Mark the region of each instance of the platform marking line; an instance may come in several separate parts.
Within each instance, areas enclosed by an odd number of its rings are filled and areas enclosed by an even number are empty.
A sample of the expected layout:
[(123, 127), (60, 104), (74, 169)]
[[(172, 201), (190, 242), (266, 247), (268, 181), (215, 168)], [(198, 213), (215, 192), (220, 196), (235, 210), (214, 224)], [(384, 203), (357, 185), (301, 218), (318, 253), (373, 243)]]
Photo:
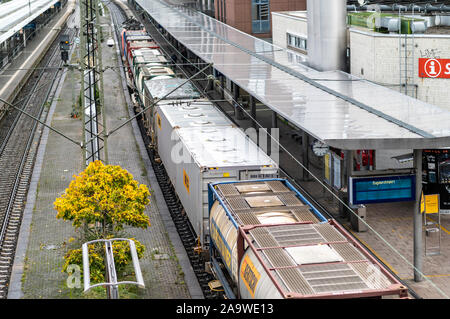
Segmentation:
[[(450, 231), (443, 227), (441, 223), (440, 227), (443, 231), (450, 235)], [(432, 219), (428, 216), (426, 218), (430, 221), (436, 222), (436, 221)]]

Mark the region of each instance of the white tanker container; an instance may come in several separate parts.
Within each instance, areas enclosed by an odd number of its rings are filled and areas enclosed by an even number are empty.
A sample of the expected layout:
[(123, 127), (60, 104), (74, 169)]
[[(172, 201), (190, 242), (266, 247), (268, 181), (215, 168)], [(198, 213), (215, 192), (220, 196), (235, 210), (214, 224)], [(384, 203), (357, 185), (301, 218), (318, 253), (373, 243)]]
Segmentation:
[[(297, 191), (285, 180), (277, 179), (240, 182), (214, 183), (209, 186), (211, 246), (211, 262), (214, 272), (222, 283), (228, 298), (256, 299), (279, 298), (344, 298), (377, 297), (397, 294), (401, 297), (407, 296), (407, 289), (379, 263), (340, 226), (333, 220), (328, 220), (322, 215)], [(223, 269), (228, 272), (229, 276), (223, 274)]]

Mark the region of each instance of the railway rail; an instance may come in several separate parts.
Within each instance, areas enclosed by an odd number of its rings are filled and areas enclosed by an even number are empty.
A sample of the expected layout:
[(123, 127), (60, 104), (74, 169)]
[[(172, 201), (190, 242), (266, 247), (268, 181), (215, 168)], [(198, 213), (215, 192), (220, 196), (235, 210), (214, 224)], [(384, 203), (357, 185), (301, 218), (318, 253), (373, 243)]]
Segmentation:
[[(208, 283), (215, 279), (211, 273), (206, 272), (204, 265), (206, 261), (201, 253), (196, 249), (197, 243), (197, 237), (192, 227), (180, 201), (177, 196), (176, 192), (171, 183), (163, 164), (161, 162), (158, 155), (154, 149), (146, 147), (154, 171), (172, 219), (185, 249), (204, 296), (207, 299), (217, 299), (222, 297), (222, 292), (218, 291), (212, 291)], [(117, 26), (120, 26), (122, 22), (126, 20), (123, 8), (112, 2), (107, 4), (110, 11), (115, 25), (116, 25), (115, 31), (118, 38), (120, 38), (120, 30)], [(141, 118), (138, 118), (138, 125), (145, 145), (150, 145), (150, 140), (143, 122)]]
[[(195, 237), (186, 236), (189, 231), (185, 225), (189, 225), (189, 221), (183, 216), (183, 209), (172, 186), (163, 166), (154, 150), (148, 149), (152, 164), (161, 187), (165, 195), (166, 200), (177, 228), (178, 228), (178, 223), (185, 226), (180, 226), (179, 232), (183, 242), (186, 242), (185, 246), (194, 268), (199, 267), (201, 268), (201, 260), (199, 260), (199, 255), (191, 251), (194, 243), (195, 245)], [(147, 30), (159, 44), (161, 49), (167, 56), (171, 56), (172, 52), (170, 45), (165, 45), (166, 40), (152, 24), (146, 23), (135, 14), (135, 17), (144, 24)], [(329, 212), (302, 187), (290, 176), (285, 173), (287, 178), (299, 186), (301, 190), (318, 208), (322, 212), (329, 217), (333, 215)], [(204, 291), (205, 297), (217, 298), (218, 294), (212, 294), (206, 283), (199, 281)], [(201, 80), (194, 84), (201, 91), (206, 92), (208, 83)], [(150, 144), (145, 129), (141, 123), (139, 123), (142, 135), (147, 145)], [(189, 78), (189, 69), (183, 68), (185, 70), (179, 70)], [(420, 298), (414, 291), (409, 288), (410, 294), (415, 298)], [(370, 252), (372, 256), (380, 262), (380, 260)], [(399, 279), (394, 273), (392, 275)], [(203, 279), (208, 277), (202, 276)], [(177, 68), (181, 68), (178, 64)], [(188, 237), (186, 239), (182, 237)], [(129, 14), (129, 9), (127, 13)]]
[[(0, 183), (1, 187), (0, 192), (0, 298), (6, 298), (10, 277), (25, 201), (40, 137), (40, 132), (38, 122), (19, 111), (15, 110), (9, 112), (2, 122), (2, 131), (0, 137), (2, 141), (0, 147)], [(36, 118), (46, 117), (47, 107), (52, 99), (58, 83), (62, 76), (61, 68), (62, 64), (59, 53), (59, 40), (57, 37), (51, 45), (48, 52), (43, 58), (13, 103), (15, 105)], [(73, 37), (73, 30), (68, 33)]]

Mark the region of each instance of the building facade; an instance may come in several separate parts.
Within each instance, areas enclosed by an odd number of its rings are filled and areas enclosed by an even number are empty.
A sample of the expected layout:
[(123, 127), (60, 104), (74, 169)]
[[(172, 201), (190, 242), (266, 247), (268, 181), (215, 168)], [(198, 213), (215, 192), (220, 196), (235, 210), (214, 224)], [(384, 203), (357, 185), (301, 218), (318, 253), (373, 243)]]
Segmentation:
[[(450, 26), (436, 26), (435, 18), (428, 17), (426, 32), (400, 34), (392, 32), (380, 32), (380, 28), (367, 27), (349, 24), (347, 40), (349, 69), (349, 73), (359, 78), (365, 79), (401, 92), (419, 100), (450, 110), (450, 60)], [(300, 12), (272, 12), (273, 44), (307, 56), (308, 52), (308, 31), (307, 14), (304, 10)], [(426, 63), (427, 59), (435, 59), (435, 72), (442, 71), (440, 76), (428, 76), (423, 74), (421, 63)], [(433, 60), (428, 66), (433, 66)]]
[(215, 18), (220, 21), (229, 25), (237, 29), (257, 37), (264, 38), (270, 38), (272, 35), (272, 29), (271, 12), (280, 11), (291, 11), (306, 10), (306, 0), (214, 0)]

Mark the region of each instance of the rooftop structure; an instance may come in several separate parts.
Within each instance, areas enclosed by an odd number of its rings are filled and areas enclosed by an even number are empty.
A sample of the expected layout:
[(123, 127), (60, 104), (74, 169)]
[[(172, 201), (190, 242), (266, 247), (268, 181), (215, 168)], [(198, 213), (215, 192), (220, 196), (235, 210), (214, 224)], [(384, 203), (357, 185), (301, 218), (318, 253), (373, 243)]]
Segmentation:
[(9, 2), (0, 4), (0, 44), (4, 42), (13, 35), (35, 19), (41, 14), (50, 8), (56, 3), (61, 0), (15, 0)]
[(450, 112), (440, 108), (340, 71), (319, 72), (297, 61), (306, 60), (293, 51), (286, 50), (244, 33), (205, 15), (185, 8), (175, 8), (158, 1), (137, 0), (137, 3), (150, 13), (152, 17), (181, 43), (207, 63), (213, 63), (214, 68), (284, 118), (309, 134), (331, 146), (343, 149), (394, 149), (405, 148), (418, 149), (444, 147), (450, 145)]

